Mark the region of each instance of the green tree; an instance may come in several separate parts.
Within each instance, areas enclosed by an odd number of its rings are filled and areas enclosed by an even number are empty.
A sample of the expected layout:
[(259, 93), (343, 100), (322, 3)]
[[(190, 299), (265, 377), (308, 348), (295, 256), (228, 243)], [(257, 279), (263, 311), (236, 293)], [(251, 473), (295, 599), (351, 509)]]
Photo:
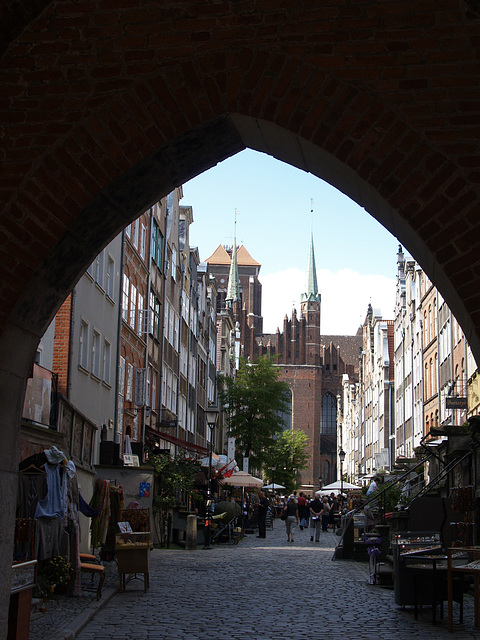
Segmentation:
[(269, 477), (269, 482), (273, 482), (273, 474), (271, 467), (275, 466), (275, 471), (274, 475), (276, 484), (280, 484), (286, 487), (287, 492), (292, 492), (298, 485), (298, 472), (308, 467), (309, 456), (306, 450), (308, 443), (308, 437), (303, 431), (295, 430), (285, 430), (272, 443), (265, 455), (265, 463), (264, 467), (267, 477)]
[(281, 431), (286, 422), (280, 415), (290, 410), (290, 393), (288, 385), (279, 379), (280, 373), (279, 369), (275, 367), (271, 358), (267, 356), (263, 356), (251, 364), (241, 357), (236, 377), (223, 377), (219, 380), (220, 386), (219, 393), (221, 401), (228, 414), (228, 434), (236, 438), (236, 446), (245, 456), (250, 458), (252, 467), (260, 470), (266, 451), (272, 443), (272, 437)]
[(194, 485), (201, 467), (198, 461), (178, 455), (173, 458), (167, 455), (157, 455), (150, 458), (151, 463), (154, 468), (156, 479), (153, 500), (153, 510), (156, 517), (155, 523), (159, 534), (160, 544), (165, 544), (167, 531), (168, 514), (175, 508), (181, 505), (187, 505), (192, 498), (200, 499)]

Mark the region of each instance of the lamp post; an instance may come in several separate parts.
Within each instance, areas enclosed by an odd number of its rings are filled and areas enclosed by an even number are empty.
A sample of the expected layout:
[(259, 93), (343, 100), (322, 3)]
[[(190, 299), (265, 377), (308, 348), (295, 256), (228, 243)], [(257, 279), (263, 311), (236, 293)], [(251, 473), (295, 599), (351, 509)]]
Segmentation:
[(275, 480), (275, 473), (276, 467), (274, 464), (271, 468), (272, 474), (272, 481), (273, 501), (273, 516), (275, 519), (276, 515), (276, 507)]
[(218, 407), (210, 405), (206, 413), (206, 421), (210, 431), (209, 465), (207, 499), (205, 518), (204, 545), (204, 549), (207, 550), (211, 549), (210, 544), (211, 521), (212, 509), (211, 507), (212, 503), (212, 463), (214, 430), (216, 425), (218, 414)]
[(274, 493), (275, 491), (275, 476), (276, 466), (272, 466), (271, 468), (272, 474), (272, 487)]
[(341, 494), (342, 504), (343, 502), (343, 463), (345, 459), (346, 455), (345, 451), (341, 447), (338, 455), (340, 461), (340, 465), (341, 485)]

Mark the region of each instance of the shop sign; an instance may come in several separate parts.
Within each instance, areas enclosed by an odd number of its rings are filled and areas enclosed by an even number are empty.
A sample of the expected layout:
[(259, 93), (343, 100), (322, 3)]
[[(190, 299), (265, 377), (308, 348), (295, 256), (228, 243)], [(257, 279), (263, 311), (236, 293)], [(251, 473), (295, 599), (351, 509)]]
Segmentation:
[(467, 410), (468, 406), (466, 397), (446, 397), (446, 409), (456, 409)]

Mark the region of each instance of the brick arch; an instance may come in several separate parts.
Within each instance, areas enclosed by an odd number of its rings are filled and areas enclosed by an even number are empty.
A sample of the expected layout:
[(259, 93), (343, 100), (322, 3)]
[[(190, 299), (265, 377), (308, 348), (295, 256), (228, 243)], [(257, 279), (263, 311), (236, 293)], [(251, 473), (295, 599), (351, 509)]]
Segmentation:
[[(392, 231), (421, 264), (446, 299), (464, 329), (478, 360), (480, 356), (479, 171), (479, 97), (477, 46), (480, 34), (480, 21), (467, 2), (449, 0), (439, 3), (402, 1), (313, 3), (296, 0), (202, 3), (191, 0), (161, 4), (152, 0), (92, 1), (87, 4), (40, 0), (3, 4), (0, 13), (4, 49), (0, 49), (0, 156), (1, 162), (0, 259), (0, 391), (13, 399), (0, 418), (4, 444), (0, 452), (0, 499), (14, 493), (16, 431), (25, 379), (39, 336), (94, 254), (143, 209), (178, 185), (246, 147), (262, 151), (331, 182)], [(0, 567), (8, 567), (9, 534), (0, 533)], [(0, 608), (4, 609), (8, 592), (0, 586)]]

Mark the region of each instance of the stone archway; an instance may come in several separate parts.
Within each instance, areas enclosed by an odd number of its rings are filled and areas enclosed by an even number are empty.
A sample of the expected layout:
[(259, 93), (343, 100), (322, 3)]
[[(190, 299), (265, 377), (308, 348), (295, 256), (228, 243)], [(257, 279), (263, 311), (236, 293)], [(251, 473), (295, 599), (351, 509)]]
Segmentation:
[[(54, 313), (94, 254), (140, 211), (176, 186), (246, 147), (262, 151), (329, 181), (362, 206), (400, 239), (439, 288), (464, 329), (476, 357), (480, 359), (480, 277), (478, 196), (480, 179), (478, 146), (479, 98), (477, 49), (480, 21), (467, 2), (447, 0), (439, 5), (406, 2), (304, 3), (293, 0), (273, 3), (250, 0), (240, 3), (157, 3), (150, 0), (112, 4), (94, 0), (89, 4), (46, 2), (5, 4), (0, 11), (4, 47), (0, 51), (1, 200), (0, 225), (1, 260), (0, 265), (0, 392), (5, 401), (1, 424), (4, 445), (0, 451), (0, 498), (6, 507), (5, 523), (13, 520), (16, 433), (26, 378), (38, 340)], [(10, 561), (11, 535), (6, 524), (0, 535), (0, 565), (5, 574)], [(3, 613), (8, 595), (5, 581), (0, 592), (0, 606)]]

